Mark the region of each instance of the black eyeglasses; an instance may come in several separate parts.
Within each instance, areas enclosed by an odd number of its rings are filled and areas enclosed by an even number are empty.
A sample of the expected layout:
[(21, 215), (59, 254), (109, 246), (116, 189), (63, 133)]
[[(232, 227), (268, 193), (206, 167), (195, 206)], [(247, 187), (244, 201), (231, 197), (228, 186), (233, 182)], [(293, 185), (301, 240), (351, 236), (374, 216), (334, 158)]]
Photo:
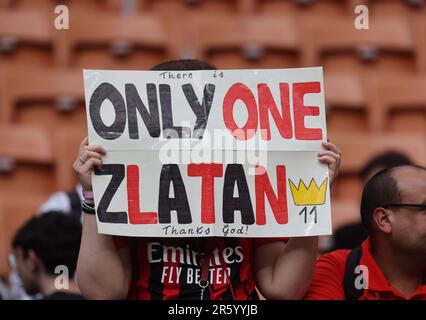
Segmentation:
[(386, 209), (390, 207), (402, 207), (415, 208), (419, 210), (426, 210), (426, 204), (389, 204), (382, 206), (382, 207)]

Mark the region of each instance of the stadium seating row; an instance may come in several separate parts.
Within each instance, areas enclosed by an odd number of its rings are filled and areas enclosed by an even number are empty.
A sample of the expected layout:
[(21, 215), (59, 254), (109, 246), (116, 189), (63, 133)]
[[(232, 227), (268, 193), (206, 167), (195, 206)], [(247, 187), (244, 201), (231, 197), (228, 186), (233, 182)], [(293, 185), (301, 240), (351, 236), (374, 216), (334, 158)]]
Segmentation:
[[(320, 13), (353, 13), (355, 6), (360, 4), (367, 5), (372, 11), (381, 13), (398, 11), (403, 12), (416, 12), (424, 10), (424, 0), (89, 0), (63, 0), (61, 3), (82, 9), (92, 9), (108, 11), (121, 11), (125, 12), (165, 10), (172, 4), (179, 5), (189, 10), (203, 10), (211, 12), (227, 12), (231, 13), (244, 12), (281, 12), (310, 11)], [(42, 7), (49, 8), (54, 4), (58, 4), (53, 0), (37, 0), (33, 1), (13, 0), (0, 0), (0, 7), (23, 7), (27, 8)]]
[(169, 58), (194, 57), (207, 59), (221, 68), (240, 68), (305, 66), (322, 65), (327, 69), (347, 69), (374, 72), (378, 70), (426, 71), (426, 15), (415, 17), (384, 15), (371, 18), (369, 30), (356, 30), (353, 17), (338, 15), (298, 15), (270, 13), (266, 14), (245, 14), (241, 15), (186, 12), (172, 9), (166, 16), (160, 16), (154, 13), (122, 13), (81, 10), (74, 13), (79, 18), (72, 20), (72, 27), (67, 30), (55, 30), (53, 24), (54, 14), (34, 9), (16, 9), (0, 10), (0, 65), (8, 64), (96, 68), (146, 69), (156, 63)]
[[(328, 122), (329, 128), (334, 129), (351, 130), (357, 132), (365, 130), (376, 131), (414, 131), (425, 134), (426, 122), (426, 75), (421, 74), (401, 73), (392, 72), (364, 75), (354, 72), (329, 72), (325, 71), (325, 80), (326, 104), (328, 111)], [(14, 123), (27, 124), (40, 127), (71, 126), (84, 129), (86, 124), (84, 106), (84, 100), (83, 79), (81, 70), (46, 69), (34, 68), (5, 68), (4, 72), (0, 77), (0, 123), (7, 124)], [(358, 114), (361, 115), (359, 123), (355, 120)]]
[(19, 193), (31, 193), (48, 194), (57, 190), (71, 190), (75, 187), (76, 181), (72, 169), (72, 164), (74, 160), (76, 150), (86, 134), (84, 129), (76, 129), (69, 127), (62, 127), (53, 131), (43, 128), (38, 128), (17, 125), (13, 126), (0, 126), (0, 187), (2, 191), (0, 198)]

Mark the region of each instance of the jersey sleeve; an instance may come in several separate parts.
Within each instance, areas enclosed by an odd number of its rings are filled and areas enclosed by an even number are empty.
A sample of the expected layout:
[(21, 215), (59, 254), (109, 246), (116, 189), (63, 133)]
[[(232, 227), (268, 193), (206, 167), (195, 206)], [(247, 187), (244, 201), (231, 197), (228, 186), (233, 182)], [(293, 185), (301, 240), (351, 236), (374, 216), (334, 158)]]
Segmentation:
[(318, 259), (311, 284), (307, 294), (304, 299), (309, 300), (344, 300), (345, 298), (343, 286), (343, 279), (346, 260), (349, 250), (338, 250), (325, 255)]

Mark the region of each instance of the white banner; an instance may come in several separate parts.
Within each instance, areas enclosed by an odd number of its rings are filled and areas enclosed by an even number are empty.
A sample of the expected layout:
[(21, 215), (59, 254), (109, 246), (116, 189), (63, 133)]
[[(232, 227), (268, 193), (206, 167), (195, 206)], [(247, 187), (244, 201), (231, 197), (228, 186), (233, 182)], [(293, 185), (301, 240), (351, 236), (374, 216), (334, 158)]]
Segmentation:
[(96, 170), (92, 180), (99, 232), (108, 234), (147, 237), (193, 237), (214, 236), (247, 237), (287, 237), (331, 234), (328, 167), (318, 162), (316, 153), (322, 149), (321, 142), (327, 140), (326, 129), (322, 68), (302, 68), (297, 69), (180, 71), (122, 71), (84, 70), (84, 77), (89, 143), (102, 145), (107, 151), (102, 169)]

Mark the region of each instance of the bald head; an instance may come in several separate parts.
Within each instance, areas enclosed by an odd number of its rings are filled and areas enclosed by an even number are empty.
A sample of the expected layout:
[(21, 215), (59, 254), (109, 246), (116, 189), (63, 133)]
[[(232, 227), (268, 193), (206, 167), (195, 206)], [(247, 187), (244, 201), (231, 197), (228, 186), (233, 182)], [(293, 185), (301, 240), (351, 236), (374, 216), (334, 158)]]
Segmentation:
[[(422, 167), (416, 166), (403, 166), (401, 167), (393, 168), (397, 170), (391, 170), (391, 174), (394, 180), (397, 181), (397, 185), (400, 193), (401, 193), (402, 201), (406, 203), (410, 203), (411, 197), (412, 194), (426, 195), (424, 192), (420, 191), (425, 189), (423, 189), (426, 182), (425, 176), (426, 174), (426, 169)], [(412, 199), (412, 200), (417, 202), (419, 200)], [(407, 199), (408, 196), (410, 199)]]
[(390, 204), (409, 203), (413, 203), (420, 204), (426, 201), (426, 168), (420, 166), (410, 165), (405, 165), (382, 170), (370, 179), (365, 186), (362, 194), (361, 207), (361, 218), (364, 226), (370, 234), (374, 231), (373, 224), (373, 214), (376, 209)]

